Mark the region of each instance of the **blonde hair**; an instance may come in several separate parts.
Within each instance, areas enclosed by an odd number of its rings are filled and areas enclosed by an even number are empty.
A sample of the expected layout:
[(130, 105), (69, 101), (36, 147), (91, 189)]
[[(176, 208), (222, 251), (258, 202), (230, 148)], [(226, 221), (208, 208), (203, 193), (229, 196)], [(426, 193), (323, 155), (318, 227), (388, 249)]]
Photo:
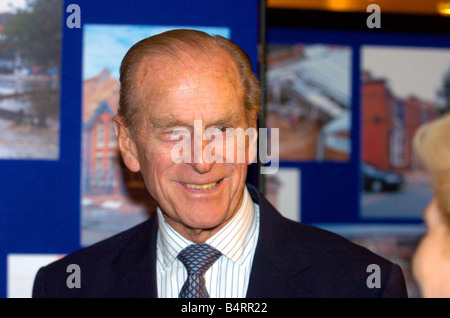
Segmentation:
[(429, 174), (432, 187), (436, 196), (439, 207), (447, 220), (450, 221), (450, 114), (446, 114), (439, 118), (423, 125), (416, 131), (413, 141), (414, 149), (420, 162)]
[(134, 90), (136, 79), (136, 75), (140, 65), (144, 58), (150, 58), (160, 56), (171, 57), (177, 60), (182, 56), (190, 55), (194, 59), (199, 56), (207, 56), (213, 61), (217, 56), (217, 50), (221, 50), (227, 53), (236, 64), (239, 71), (241, 81), (244, 88), (244, 104), (247, 123), (250, 125), (256, 122), (256, 116), (260, 110), (260, 90), (259, 83), (253, 72), (249, 58), (247, 54), (233, 42), (220, 36), (212, 36), (206, 33), (195, 30), (178, 29), (169, 31), (141, 40), (130, 48), (123, 59), (120, 70), (120, 96), (118, 113), (123, 119), (125, 124), (129, 129), (133, 137), (137, 136), (137, 131), (140, 126), (142, 117), (141, 111), (143, 103), (140, 99), (140, 95)]

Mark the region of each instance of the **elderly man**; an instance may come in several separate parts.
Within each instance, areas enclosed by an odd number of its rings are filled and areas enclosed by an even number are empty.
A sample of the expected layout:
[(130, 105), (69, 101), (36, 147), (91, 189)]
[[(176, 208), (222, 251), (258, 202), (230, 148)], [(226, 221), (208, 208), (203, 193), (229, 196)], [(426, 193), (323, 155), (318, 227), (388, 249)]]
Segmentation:
[[(147, 221), (110, 238), (71, 254), (60, 260), (41, 269), (37, 275), (33, 293), (34, 297), (311, 297), (406, 297), (404, 276), (398, 266), (335, 234), (283, 218), (255, 187), (246, 184), (247, 168), (255, 157), (256, 133), (242, 139), (229, 131), (247, 131), (251, 127), (256, 132), (256, 122), (259, 109), (259, 88), (246, 54), (230, 40), (191, 30), (173, 30), (143, 40), (133, 46), (124, 57), (121, 67), (120, 107), (114, 123), (122, 158), (129, 170), (141, 173), (148, 191), (158, 204), (157, 211)], [(68, 286), (66, 269), (69, 264), (80, 266), (81, 286)], [(207, 160), (205, 148), (217, 139), (224, 149), (214, 148), (214, 160)], [(244, 152), (246, 160), (236, 160)], [(376, 268), (373, 278), (368, 268)], [(174, 160), (181, 152), (183, 160)], [(190, 146), (180, 148), (180, 142)]]

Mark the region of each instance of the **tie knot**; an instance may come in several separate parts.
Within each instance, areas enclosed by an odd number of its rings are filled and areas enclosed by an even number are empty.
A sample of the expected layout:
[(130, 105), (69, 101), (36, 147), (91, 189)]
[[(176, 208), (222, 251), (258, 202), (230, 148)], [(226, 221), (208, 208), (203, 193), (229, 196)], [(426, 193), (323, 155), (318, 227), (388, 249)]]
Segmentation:
[(177, 257), (183, 263), (187, 270), (189, 275), (197, 275), (202, 276), (215, 261), (221, 256), (220, 252), (211, 246), (207, 244), (192, 244), (187, 247), (181, 251)]

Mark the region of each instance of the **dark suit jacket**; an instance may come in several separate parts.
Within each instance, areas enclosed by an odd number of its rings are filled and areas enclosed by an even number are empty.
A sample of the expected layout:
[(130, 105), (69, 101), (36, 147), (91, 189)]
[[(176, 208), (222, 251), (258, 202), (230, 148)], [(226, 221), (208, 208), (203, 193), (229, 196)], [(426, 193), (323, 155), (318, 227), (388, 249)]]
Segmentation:
[[(248, 290), (247, 297), (252, 298), (335, 297), (407, 297), (406, 287), (403, 275), (399, 266), (342, 237), (330, 232), (286, 219), (269, 203), (255, 187), (247, 185), (252, 198), (260, 207), (260, 232), (253, 263)], [(32, 297), (157, 297), (156, 276), (156, 250), (157, 218), (155, 212), (147, 221), (105, 240), (75, 252), (45, 267), (41, 268), (36, 276)], [(67, 272), (67, 267), (71, 264), (78, 264), (80, 269), (81, 288), (68, 288), (66, 281), (72, 271)], [(366, 283), (373, 271), (367, 271), (369, 264), (377, 264), (380, 269), (380, 287), (369, 288)]]

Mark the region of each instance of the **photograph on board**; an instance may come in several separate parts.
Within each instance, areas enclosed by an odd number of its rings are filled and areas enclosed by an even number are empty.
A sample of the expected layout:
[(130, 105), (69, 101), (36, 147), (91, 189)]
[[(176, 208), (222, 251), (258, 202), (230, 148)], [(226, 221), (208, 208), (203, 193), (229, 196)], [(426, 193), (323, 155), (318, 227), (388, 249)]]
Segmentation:
[(351, 141), (350, 134), (351, 126), (352, 68), (351, 61), (352, 52), (350, 47), (333, 45), (313, 44), (304, 45), (300, 44), (290, 45), (268, 44), (267, 59), (267, 98), (266, 123), (269, 128), (279, 128), (279, 152), (280, 160), (299, 161), (331, 161), (340, 162), (348, 160), (351, 152)]
[(0, 7), (0, 159), (28, 159), (57, 160), (59, 156), (60, 120), (60, 74), (62, 27), (62, 0), (10, 0), (1, 2)]
[(31, 298), (34, 280), (39, 269), (43, 266), (45, 266), (59, 259), (63, 258), (66, 254), (43, 254), (37, 253), (33, 254), (19, 253), (12, 253), (7, 255), (7, 262), (6, 266), (7, 272), (7, 298)]
[(372, 46), (363, 46), (361, 54), (361, 172), (362, 180), (361, 184), (360, 215), (363, 219), (383, 218), (394, 219), (421, 219), (423, 210), (431, 199), (432, 193), (427, 178), (414, 153), (411, 140), (419, 126), (436, 118), (450, 109), (449, 91), (450, 73), (450, 49), (414, 47)]

